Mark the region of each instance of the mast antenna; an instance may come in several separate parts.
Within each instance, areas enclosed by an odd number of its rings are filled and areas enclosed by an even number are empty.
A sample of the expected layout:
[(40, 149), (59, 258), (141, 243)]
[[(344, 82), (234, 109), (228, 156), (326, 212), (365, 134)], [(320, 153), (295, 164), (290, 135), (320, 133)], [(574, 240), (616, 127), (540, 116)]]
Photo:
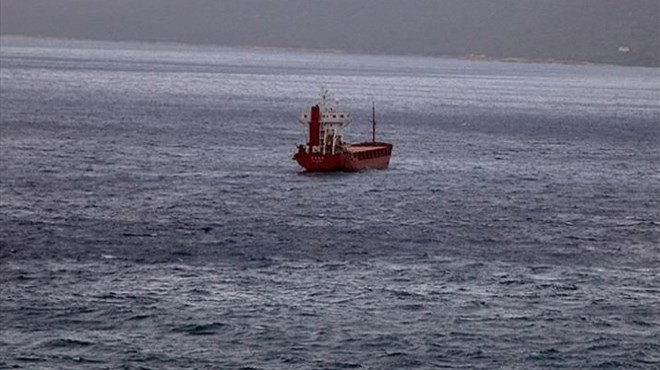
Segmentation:
[(375, 142), (375, 133), (376, 128), (375, 109), (375, 102), (372, 102), (372, 142)]

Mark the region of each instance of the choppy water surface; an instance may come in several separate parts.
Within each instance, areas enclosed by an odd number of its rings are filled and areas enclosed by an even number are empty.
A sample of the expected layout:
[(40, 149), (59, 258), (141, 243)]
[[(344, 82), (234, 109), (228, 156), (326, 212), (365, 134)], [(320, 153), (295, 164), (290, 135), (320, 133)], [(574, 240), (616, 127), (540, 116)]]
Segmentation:
[[(478, 62), (406, 57), (356, 56), (194, 47), (4, 39), (0, 46), (0, 368), (169, 369), (194, 368), (310, 369), (557, 368), (657, 368), (660, 364), (660, 75), (657, 69)], [(356, 119), (348, 133), (353, 142), (369, 138), (371, 100), (377, 101), (380, 138), (396, 144), (390, 169), (353, 174), (307, 175), (290, 158), (305, 135), (295, 117), (313, 103), (321, 86), (329, 88)]]

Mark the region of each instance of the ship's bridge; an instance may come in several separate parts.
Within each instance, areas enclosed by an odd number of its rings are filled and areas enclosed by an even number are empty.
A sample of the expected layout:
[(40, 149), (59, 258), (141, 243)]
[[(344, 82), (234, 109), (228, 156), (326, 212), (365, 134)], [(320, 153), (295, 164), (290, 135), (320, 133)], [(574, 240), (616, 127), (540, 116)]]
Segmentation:
[[(325, 154), (329, 151), (333, 154), (344, 150), (343, 135), (343, 131), (351, 122), (351, 118), (350, 114), (337, 108), (338, 102), (333, 104), (329, 102), (327, 90), (321, 90), (319, 105), (317, 103), (318, 115), (318, 126), (313, 126), (311, 121), (312, 115), (312, 111), (303, 112), (298, 119), (300, 123), (309, 128), (308, 132), (308, 143), (314, 143), (309, 145), (308, 151), (317, 152)], [(318, 144), (311, 137), (319, 137)]]
[[(342, 112), (326, 111), (321, 110), (320, 119), (320, 123), (323, 125), (338, 125), (342, 128), (344, 128), (350, 124), (351, 118), (349, 113)], [(310, 112), (304, 112), (299, 117), (299, 122), (307, 126), (310, 122), (311, 118)]]
[[(342, 129), (346, 127), (350, 124), (351, 120), (350, 114), (342, 111), (338, 108), (340, 102), (336, 101), (332, 102), (328, 90), (324, 89), (320, 93), (318, 106), (320, 111), (320, 124), (323, 126), (330, 126), (334, 128)], [(298, 121), (304, 125), (308, 125), (311, 119), (311, 115), (309, 111), (301, 113)]]

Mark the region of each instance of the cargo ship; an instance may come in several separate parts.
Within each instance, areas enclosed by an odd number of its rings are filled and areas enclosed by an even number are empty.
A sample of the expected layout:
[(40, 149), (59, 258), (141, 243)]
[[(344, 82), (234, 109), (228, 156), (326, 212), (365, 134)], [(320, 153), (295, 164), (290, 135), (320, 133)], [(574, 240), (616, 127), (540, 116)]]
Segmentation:
[(322, 92), (319, 104), (312, 106), (308, 112), (303, 112), (299, 118), (299, 122), (308, 128), (307, 143), (299, 145), (293, 159), (308, 172), (355, 172), (368, 169), (386, 169), (389, 165), (393, 145), (389, 143), (376, 141), (376, 130), (375, 105), (372, 105), (372, 141), (353, 144), (343, 142), (343, 131), (351, 122), (350, 114), (340, 110), (334, 105), (328, 102), (327, 92)]

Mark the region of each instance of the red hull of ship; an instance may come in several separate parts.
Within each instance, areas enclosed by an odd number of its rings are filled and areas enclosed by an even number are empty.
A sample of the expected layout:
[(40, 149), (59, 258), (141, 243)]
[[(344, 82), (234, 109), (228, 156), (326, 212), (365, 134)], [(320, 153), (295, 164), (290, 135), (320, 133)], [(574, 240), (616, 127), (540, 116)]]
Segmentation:
[(393, 144), (374, 142), (349, 145), (347, 152), (339, 154), (310, 154), (301, 149), (294, 155), (294, 159), (308, 172), (355, 172), (370, 169), (384, 169), (388, 168)]

